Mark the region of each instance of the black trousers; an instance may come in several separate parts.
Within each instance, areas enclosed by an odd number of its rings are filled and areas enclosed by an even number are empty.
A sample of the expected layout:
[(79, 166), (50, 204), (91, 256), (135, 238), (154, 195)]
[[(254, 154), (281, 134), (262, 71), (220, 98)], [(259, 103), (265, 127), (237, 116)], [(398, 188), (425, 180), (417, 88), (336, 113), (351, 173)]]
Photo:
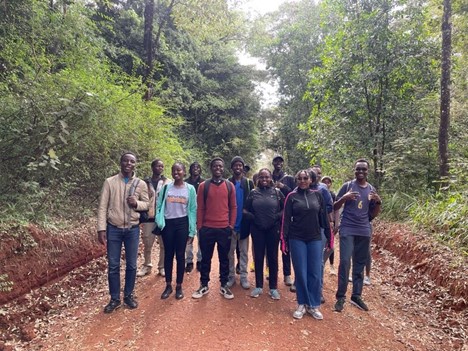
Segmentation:
[(214, 250), (215, 244), (217, 244), (217, 248), (219, 260), (220, 274), (219, 274), (221, 286), (225, 286), (228, 281), (229, 273), (229, 259), (228, 255), (230, 250), (232, 231), (230, 228), (214, 228), (202, 227), (199, 231), (199, 241), (201, 253), (202, 253), (201, 268), (200, 272), (201, 276), (200, 280), (202, 285), (206, 286), (210, 280), (211, 262)]
[(164, 245), (164, 252), (165, 256), (164, 259), (165, 277), (166, 283), (172, 283), (172, 275), (174, 255), (175, 255), (177, 264), (176, 269), (176, 284), (182, 284), (184, 275), (185, 265), (185, 250), (189, 233), (188, 216), (179, 218), (165, 220), (165, 226), (161, 234)]
[(267, 257), (269, 270), (269, 289), (277, 289), (278, 275), (278, 254), (280, 237), (279, 226), (277, 225), (269, 229), (261, 229), (254, 225), (251, 226), (251, 231), (254, 253), (255, 274), (256, 284), (256, 288), (263, 288), (263, 272), (265, 252)]

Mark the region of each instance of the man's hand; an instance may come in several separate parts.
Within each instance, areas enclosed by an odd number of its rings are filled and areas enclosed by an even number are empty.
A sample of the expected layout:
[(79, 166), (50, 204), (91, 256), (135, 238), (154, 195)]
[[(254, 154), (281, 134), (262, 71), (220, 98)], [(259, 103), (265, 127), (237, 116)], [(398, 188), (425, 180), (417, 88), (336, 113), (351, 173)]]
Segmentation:
[(127, 203), (130, 207), (135, 208), (137, 208), (137, 199), (135, 195), (134, 195), (127, 197)]
[(105, 245), (106, 243), (106, 231), (104, 230), (102, 231), (98, 231), (97, 236), (98, 241), (100, 244)]

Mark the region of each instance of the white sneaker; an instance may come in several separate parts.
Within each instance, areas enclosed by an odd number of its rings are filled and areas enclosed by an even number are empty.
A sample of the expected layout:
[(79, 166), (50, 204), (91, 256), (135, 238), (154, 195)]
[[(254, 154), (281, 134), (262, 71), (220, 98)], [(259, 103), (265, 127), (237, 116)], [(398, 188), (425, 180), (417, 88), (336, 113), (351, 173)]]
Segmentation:
[(291, 286), (293, 283), (292, 279), (290, 275), (284, 277), (284, 282), (286, 286)]
[(166, 269), (163, 268), (159, 269), (159, 273), (158, 274), (163, 277), (165, 277), (165, 270)]
[(141, 267), (139, 271), (138, 269), (137, 276), (138, 277), (142, 277), (151, 273), (152, 269), (152, 267), (150, 266), (145, 266), (145, 265)]
[(307, 307), (307, 312), (312, 315), (313, 318), (319, 320), (323, 320), (323, 316), (321, 312), (320, 312), (318, 308), (315, 308)]
[(304, 314), (305, 314), (306, 310), (306, 309), (305, 305), (299, 304), (295, 312), (293, 313), (293, 317), (296, 319), (302, 319)]
[(366, 285), (371, 285), (371, 278), (369, 276), (365, 276), (363, 280), (363, 284)]

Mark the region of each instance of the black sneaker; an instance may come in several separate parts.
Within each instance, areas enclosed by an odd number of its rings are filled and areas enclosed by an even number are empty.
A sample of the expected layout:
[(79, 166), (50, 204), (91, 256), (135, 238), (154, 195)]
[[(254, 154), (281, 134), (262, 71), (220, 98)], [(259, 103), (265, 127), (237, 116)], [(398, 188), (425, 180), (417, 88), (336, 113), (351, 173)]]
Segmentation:
[(185, 268), (185, 272), (188, 273), (192, 272), (194, 267), (193, 263), (187, 263), (186, 267)]
[(196, 266), (197, 271), (200, 272), (201, 272), (201, 261), (197, 261)]
[(137, 308), (138, 306), (138, 304), (133, 295), (132, 293), (124, 298), (124, 302), (127, 306), (128, 308), (133, 309)]
[(121, 307), (121, 300), (111, 299), (109, 303), (105, 306), (104, 311), (104, 313), (111, 313), (115, 310)]
[(209, 292), (209, 287), (204, 285), (201, 285), (198, 290), (197, 290), (192, 294), (192, 298), (196, 299), (200, 299), (201, 298)]
[(362, 310), (367, 311), (369, 310), (368, 306), (366, 305), (360, 296), (359, 296), (356, 295), (351, 297), (351, 304), (352, 304)]
[(233, 293), (231, 291), (227, 285), (220, 287), (220, 294), (221, 294), (227, 299), (233, 299), (234, 297)]
[(336, 301), (335, 306), (335, 311), (340, 312), (342, 311), (344, 307), (345, 300), (344, 298), (340, 298)]

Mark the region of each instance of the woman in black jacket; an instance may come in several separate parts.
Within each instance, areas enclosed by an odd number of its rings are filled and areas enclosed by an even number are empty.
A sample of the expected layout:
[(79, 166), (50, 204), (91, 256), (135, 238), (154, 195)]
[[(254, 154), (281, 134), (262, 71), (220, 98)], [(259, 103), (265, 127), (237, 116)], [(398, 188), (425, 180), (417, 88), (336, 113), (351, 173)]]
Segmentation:
[(321, 193), (310, 189), (311, 180), (309, 174), (305, 169), (296, 173), (296, 180), (298, 187), (286, 197), (281, 236), (283, 253), (290, 251), (295, 274), (295, 278), (298, 306), (292, 317), (300, 320), (306, 311), (311, 314), (313, 318), (321, 320), (323, 316), (319, 310), (321, 302), (322, 262), (323, 246), (320, 229), (323, 228), (328, 241), (330, 240), (330, 230), (326, 212), (326, 207)]
[(272, 175), (269, 169), (264, 168), (258, 172), (257, 188), (251, 191), (248, 197), (243, 211), (245, 216), (251, 218), (251, 232), (253, 244), (255, 270), (256, 286), (251, 293), (251, 297), (257, 297), (263, 293), (263, 271), (265, 252), (266, 251), (269, 267), (269, 281), (270, 295), (272, 299), (279, 300), (280, 295), (277, 289), (278, 271), (278, 247), (280, 238), (279, 231), (282, 211), (284, 204), (284, 196), (279, 190), (275, 188), (272, 179)]

